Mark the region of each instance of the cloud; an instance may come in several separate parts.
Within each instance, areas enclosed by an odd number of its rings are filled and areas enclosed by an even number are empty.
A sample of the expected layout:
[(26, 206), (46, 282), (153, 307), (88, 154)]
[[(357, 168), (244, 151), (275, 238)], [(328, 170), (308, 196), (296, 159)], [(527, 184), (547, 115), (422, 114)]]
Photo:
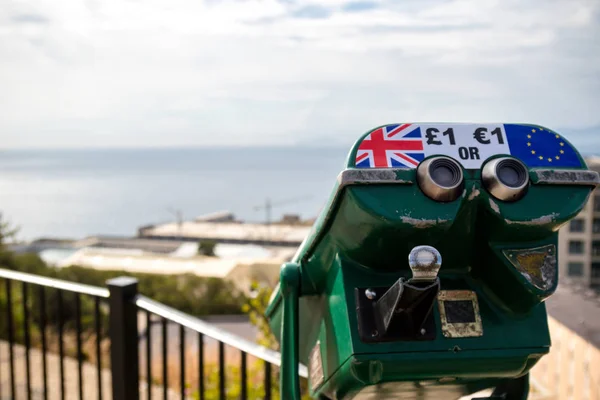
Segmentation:
[(576, 129), (566, 128), (560, 132), (580, 151), (582, 155), (587, 156), (600, 155), (600, 125), (590, 127), (581, 129)]
[(330, 17), (333, 12), (329, 9), (325, 7), (314, 5), (310, 5), (308, 6), (304, 6), (292, 12), (291, 15), (296, 18), (319, 19), (326, 19)]
[(26, 23), (41, 24), (45, 24), (49, 22), (49, 20), (45, 17), (40, 15), (32, 14), (19, 14), (11, 17), (11, 21), (17, 23)]
[(396, 121), (502, 121), (539, 123), (554, 129), (584, 129), (600, 125), (597, 108), (600, 98), (600, 26), (599, 3), (582, 0), (534, 1), (524, 4), (513, 1), (472, 0), (384, 1), (374, 3), (333, 0), (297, 3), (272, 0), (212, 1), (173, 0), (169, 2), (105, 0), (41, 0), (35, 3), (11, 2), (0, 10), (0, 129), (3, 147), (165, 146), (282, 144), (332, 142), (346, 144), (373, 126)]
[(353, 1), (342, 5), (341, 9), (344, 11), (349, 12), (358, 12), (370, 10), (378, 8), (379, 4), (374, 2), (368, 1)]

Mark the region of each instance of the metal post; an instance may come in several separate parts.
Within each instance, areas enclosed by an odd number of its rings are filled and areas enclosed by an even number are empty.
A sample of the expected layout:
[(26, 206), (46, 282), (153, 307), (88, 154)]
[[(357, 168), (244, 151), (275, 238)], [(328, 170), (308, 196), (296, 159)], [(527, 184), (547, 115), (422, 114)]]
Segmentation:
[(106, 281), (110, 294), (109, 302), (110, 306), (109, 333), (111, 344), (111, 363), (113, 400), (139, 400), (138, 348), (137, 308), (134, 302), (137, 294), (137, 279), (129, 277), (119, 277)]
[[(284, 263), (280, 272), (280, 284), (283, 301), (283, 309), (281, 339), (281, 354), (280, 387), (281, 393), (286, 393), (289, 400), (301, 400), (301, 395), (299, 373), (299, 303), (301, 276), (300, 265), (293, 263)], [(270, 390), (270, 387), (266, 387), (265, 390)]]

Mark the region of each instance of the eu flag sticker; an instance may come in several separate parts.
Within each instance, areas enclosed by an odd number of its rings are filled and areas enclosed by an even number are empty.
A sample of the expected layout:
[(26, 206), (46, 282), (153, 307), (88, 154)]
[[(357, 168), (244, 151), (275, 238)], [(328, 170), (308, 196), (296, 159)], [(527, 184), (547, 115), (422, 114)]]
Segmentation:
[(530, 167), (585, 167), (582, 163), (575, 149), (559, 135), (547, 129), (535, 126), (528, 125), (506, 124), (504, 126), (508, 141), (511, 155), (518, 158)]

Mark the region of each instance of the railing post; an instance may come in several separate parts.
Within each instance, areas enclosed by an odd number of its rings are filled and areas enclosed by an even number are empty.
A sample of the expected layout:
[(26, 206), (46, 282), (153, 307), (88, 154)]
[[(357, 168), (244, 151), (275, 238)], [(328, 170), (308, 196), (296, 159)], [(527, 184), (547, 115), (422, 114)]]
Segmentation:
[(129, 277), (119, 277), (106, 281), (110, 295), (109, 300), (110, 308), (109, 331), (111, 346), (110, 354), (111, 358), (112, 386), (113, 400), (139, 400), (138, 341), (137, 308), (134, 302), (137, 294), (137, 279)]

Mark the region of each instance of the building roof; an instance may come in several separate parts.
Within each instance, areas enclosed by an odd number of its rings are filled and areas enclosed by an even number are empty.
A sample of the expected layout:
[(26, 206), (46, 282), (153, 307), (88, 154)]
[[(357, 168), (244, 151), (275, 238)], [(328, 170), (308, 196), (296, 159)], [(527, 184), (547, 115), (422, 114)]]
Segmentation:
[(556, 291), (546, 302), (548, 314), (583, 338), (600, 349), (600, 296), (592, 290), (581, 286), (572, 284), (567, 281), (563, 281), (559, 285)]
[(141, 228), (139, 233), (141, 237), (162, 238), (174, 238), (188, 240), (193, 239), (197, 240), (204, 239), (208, 239), (226, 242), (248, 243), (257, 242), (268, 242), (291, 245), (299, 245), (309, 233), (311, 226), (278, 224), (232, 223), (219, 223), (186, 221), (180, 224), (176, 223), (169, 223), (148, 227)]
[(271, 258), (243, 257), (225, 258), (198, 256), (190, 257), (174, 257), (166, 255), (152, 254), (147, 253), (112, 249), (90, 248), (84, 248), (57, 263), (57, 267), (67, 267), (73, 265), (83, 266), (101, 270), (124, 270), (130, 272), (164, 274), (178, 274), (189, 273), (209, 277), (225, 277), (241, 264), (255, 265), (268, 264), (276, 265), (278, 271), (281, 260)]
[(590, 157), (585, 157), (586, 164), (588, 165), (588, 168), (598, 171), (600, 171), (600, 156), (588, 156)]
[(195, 222), (232, 222), (236, 221), (235, 216), (232, 212), (228, 211), (218, 211), (216, 212), (202, 215), (195, 218)]
[(158, 253), (171, 253), (177, 250), (185, 242), (173, 240), (161, 240), (132, 237), (104, 236), (92, 236), (75, 242), (73, 247), (78, 248), (90, 247), (101, 248), (109, 248), (136, 249), (149, 252)]

